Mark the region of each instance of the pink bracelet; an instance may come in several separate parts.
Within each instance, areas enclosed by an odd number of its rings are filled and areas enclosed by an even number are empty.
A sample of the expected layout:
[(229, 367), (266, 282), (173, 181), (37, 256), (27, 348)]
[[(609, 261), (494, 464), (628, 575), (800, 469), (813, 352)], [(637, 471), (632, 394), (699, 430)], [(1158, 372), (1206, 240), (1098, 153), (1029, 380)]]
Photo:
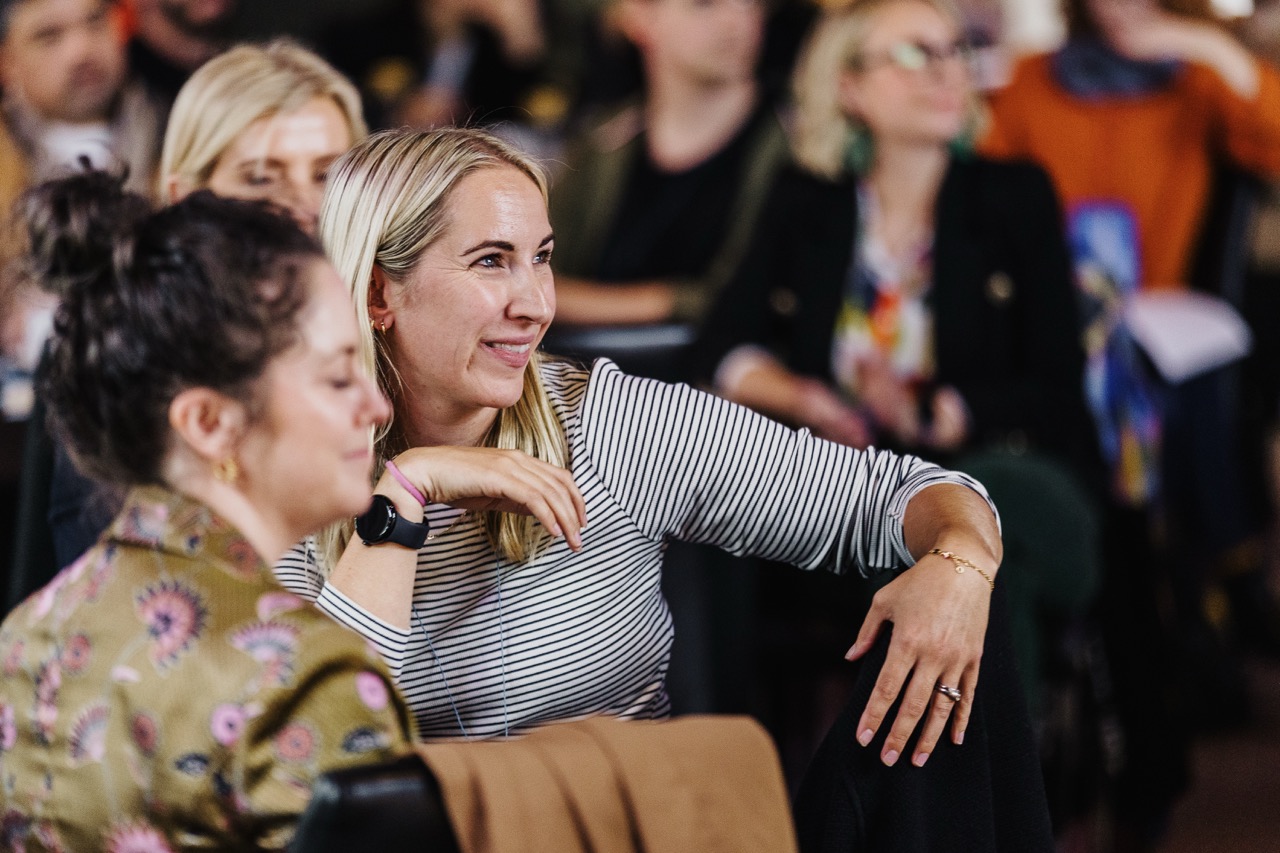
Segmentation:
[(405, 490), (423, 506), (427, 506), (429, 502), (426, 496), (415, 486), (414, 486), (395, 464), (393, 460), (388, 460), (385, 467)]

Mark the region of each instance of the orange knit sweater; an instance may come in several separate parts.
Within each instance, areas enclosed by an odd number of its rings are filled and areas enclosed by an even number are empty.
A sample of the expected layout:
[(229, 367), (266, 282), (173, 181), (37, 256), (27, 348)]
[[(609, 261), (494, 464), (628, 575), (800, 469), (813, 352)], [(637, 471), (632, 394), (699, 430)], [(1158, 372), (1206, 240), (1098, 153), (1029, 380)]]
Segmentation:
[(1266, 176), (1280, 176), (1280, 73), (1260, 62), (1260, 91), (1252, 101), (1241, 98), (1209, 68), (1191, 64), (1183, 68), (1170, 88), (1152, 95), (1087, 101), (1066, 92), (1054, 79), (1049, 55), (1026, 58), (1017, 66), (1010, 85), (993, 97), (993, 123), (980, 149), (990, 156), (1009, 159), (1028, 159), (1043, 165), (1052, 177), (1068, 211), (1090, 202), (1121, 202), (1131, 211), (1138, 227), (1140, 278), (1143, 288), (1177, 288), (1186, 286), (1190, 262), (1200, 230), (1215, 158), (1223, 156), (1244, 169)]

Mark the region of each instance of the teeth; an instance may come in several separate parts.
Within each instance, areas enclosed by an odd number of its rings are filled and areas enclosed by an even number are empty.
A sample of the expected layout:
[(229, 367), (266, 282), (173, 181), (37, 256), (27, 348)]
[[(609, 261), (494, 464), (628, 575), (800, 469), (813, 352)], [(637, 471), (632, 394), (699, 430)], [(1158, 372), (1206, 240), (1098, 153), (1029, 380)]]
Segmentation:
[(529, 350), (530, 344), (521, 344), (491, 343), (488, 345), (493, 348), (515, 353), (523, 354)]

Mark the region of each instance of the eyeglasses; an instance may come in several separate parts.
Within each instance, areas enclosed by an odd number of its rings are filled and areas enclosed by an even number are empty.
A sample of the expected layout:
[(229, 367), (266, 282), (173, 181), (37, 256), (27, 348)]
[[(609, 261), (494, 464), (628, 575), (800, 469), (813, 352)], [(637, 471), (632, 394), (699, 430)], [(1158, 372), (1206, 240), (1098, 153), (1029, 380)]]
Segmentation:
[(859, 71), (869, 71), (879, 67), (889, 65), (905, 71), (918, 72), (932, 66), (940, 66), (947, 61), (959, 59), (967, 62), (971, 56), (971, 46), (967, 40), (960, 39), (947, 45), (937, 45), (920, 42), (897, 42), (883, 52), (861, 56), (855, 56), (850, 63), (851, 67)]

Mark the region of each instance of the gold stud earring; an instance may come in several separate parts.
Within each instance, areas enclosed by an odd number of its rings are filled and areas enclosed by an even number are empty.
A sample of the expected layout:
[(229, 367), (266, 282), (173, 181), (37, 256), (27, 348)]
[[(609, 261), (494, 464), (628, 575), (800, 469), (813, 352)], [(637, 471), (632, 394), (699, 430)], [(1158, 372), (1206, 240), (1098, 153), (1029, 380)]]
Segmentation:
[(234, 483), (239, 477), (239, 467), (237, 462), (234, 457), (230, 456), (214, 464), (213, 471), (214, 478), (225, 483)]

